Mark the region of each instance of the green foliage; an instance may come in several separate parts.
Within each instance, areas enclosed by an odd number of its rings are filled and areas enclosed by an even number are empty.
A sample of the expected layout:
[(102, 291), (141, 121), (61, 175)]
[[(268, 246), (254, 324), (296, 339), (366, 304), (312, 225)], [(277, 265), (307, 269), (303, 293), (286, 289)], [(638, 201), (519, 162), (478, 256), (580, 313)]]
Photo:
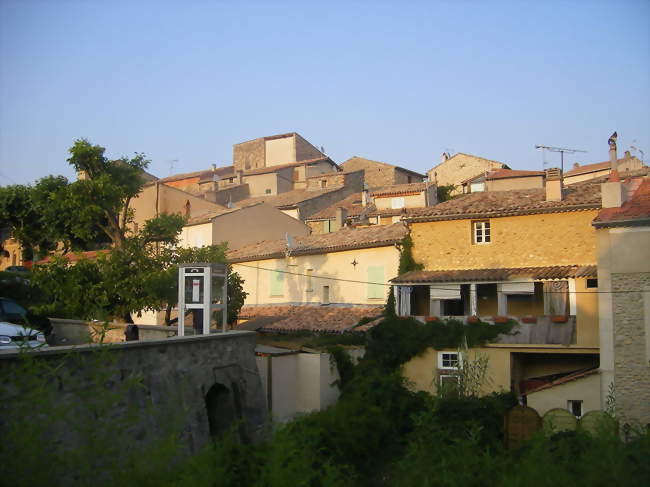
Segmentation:
[(414, 245), (410, 235), (405, 236), (400, 243), (400, 257), (398, 271), (398, 276), (407, 272), (423, 269), (423, 265), (416, 262), (413, 257), (412, 253), (413, 245)]
[(450, 185), (437, 186), (437, 198), (439, 203), (450, 200), (453, 196), (451, 194), (456, 188), (456, 186), (452, 184), (448, 184)]

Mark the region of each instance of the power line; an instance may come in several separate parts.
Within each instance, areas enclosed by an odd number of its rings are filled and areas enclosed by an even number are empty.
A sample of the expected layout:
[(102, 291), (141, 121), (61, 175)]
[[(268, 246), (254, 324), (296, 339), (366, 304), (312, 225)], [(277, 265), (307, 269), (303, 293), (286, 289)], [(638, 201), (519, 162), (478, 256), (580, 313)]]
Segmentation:
[[(387, 287), (395, 286), (399, 286), (400, 284), (383, 283), (348, 279), (312, 274), (307, 274), (276, 269), (272, 269), (239, 263), (232, 263), (233, 266), (240, 266), (253, 269), (305, 277), (352, 283), (379, 285)], [(625, 290), (613, 291), (566, 291), (570, 294), (610, 294), (644, 292), (649, 292), (644, 290)], [(510, 284), (527, 284), (535, 281), (501, 281)], [(436, 289), (443, 290), (456, 291), (456, 288), (448, 288), (436, 287)], [(564, 295), (565, 291), (544, 291), (544, 293), (560, 293)], [(492, 283), (478, 282), (477, 284), (494, 284)], [(421, 285), (427, 285), (429, 284), (423, 283)], [(550, 280), (546, 282), (551, 282)]]

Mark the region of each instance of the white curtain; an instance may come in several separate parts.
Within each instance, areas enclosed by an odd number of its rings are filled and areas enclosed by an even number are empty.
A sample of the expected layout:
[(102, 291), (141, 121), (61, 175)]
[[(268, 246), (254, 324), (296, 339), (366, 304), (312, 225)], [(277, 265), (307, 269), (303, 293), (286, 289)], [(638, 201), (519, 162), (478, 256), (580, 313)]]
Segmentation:
[(410, 316), (411, 312), (411, 299), (410, 299), (413, 287), (409, 286), (398, 286), (398, 298), (397, 302), (398, 308), (397, 312), (398, 316)]

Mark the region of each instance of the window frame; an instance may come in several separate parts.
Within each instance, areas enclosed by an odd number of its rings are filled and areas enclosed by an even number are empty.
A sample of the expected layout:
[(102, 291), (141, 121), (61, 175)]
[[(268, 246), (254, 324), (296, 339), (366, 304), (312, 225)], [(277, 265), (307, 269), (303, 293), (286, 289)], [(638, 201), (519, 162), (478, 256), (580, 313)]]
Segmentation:
[[(445, 371), (459, 371), (459, 366), (461, 362), (461, 356), (459, 352), (443, 351), (439, 351), (437, 355), (438, 363), (438, 369)], [(444, 366), (445, 360), (444, 355), (455, 355), (456, 359), (456, 366)]]
[[(472, 243), (476, 245), (485, 245), (491, 243), (491, 227), (490, 220), (475, 220), (471, 222)], [(478, 229), (482, 227), (481, 234), (481, 239), (479, 242), (478, 235)]]
[[(584, 415), (584, 401), (582, 400), (573, 399), (571, 400), (567, 400), (567, 408), (569, 412), (579, 419)], [(578, 404), (580, 409), (580, 414), (576, 415), (574, 410), (572, 406), (574, 404)]]

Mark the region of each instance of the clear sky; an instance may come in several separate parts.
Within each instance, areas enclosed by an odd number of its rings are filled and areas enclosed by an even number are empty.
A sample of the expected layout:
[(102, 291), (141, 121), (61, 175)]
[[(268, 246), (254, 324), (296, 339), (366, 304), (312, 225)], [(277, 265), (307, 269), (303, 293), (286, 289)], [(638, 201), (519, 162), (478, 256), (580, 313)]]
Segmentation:
[[(650, 158), (650, 1), (456, 1), (444, 2), (386, 1), (298, 2), (272, 1), (130, 1), (0, 0), (0, 185), (29, 182), (49, 174), (73, 175), (65, 159), (74, 139), (84, 137), (107, 148), (109, 158), (143, 151), (152, 161), (149, 171), (159, 176), (191, 171), (232, 163), (232, 144), (261, 136), (297, 131), (339, 163), (356, 154), (423, 172), (437, 164), (442, 151), (470, 153), (505, 162), (515, 169), (542, 169), (542, 154), (533, 147), (537, 144), (583, 149), (589, 153), (566, 157), (566, 163), (606, 161), (608, 136), (616, 129), (619, 134), (619, 155), (632, 144), (645, 152), (646, 164)], [(552, 166), (558, 164), (559, 154), (546, 155)]]

